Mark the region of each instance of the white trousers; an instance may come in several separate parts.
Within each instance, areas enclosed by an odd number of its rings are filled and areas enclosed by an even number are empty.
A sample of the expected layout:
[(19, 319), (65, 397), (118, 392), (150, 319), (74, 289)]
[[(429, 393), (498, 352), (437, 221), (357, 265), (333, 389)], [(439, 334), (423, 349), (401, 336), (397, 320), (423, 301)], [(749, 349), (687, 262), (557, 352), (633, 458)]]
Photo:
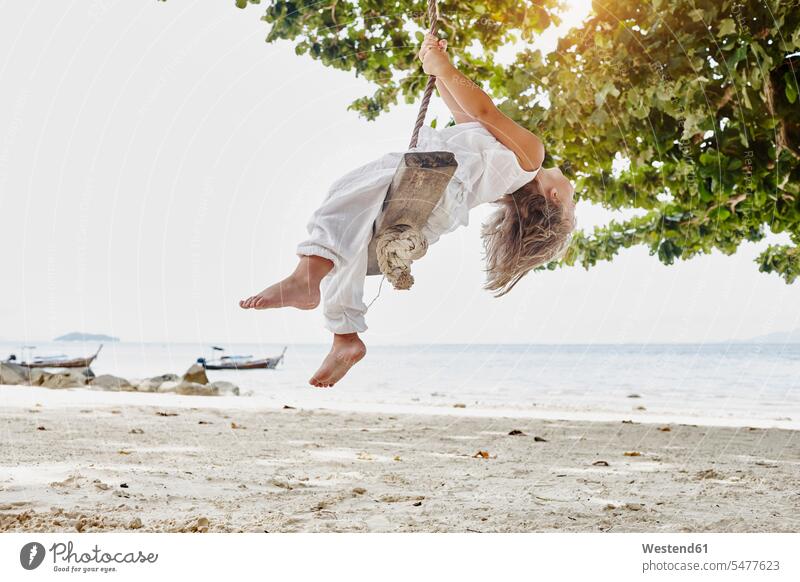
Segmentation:
[(363, 300), (364, 284), (367, 268), (367, 252), (374, 222), (379, 214), (389, 186), (403, 153), (391, 153), (348, 173), (332, 185), (323, 203), (312, 215), (307, 226), (309, 237), (297, 247), (298, 255), (315, 255), (331, 260), (335, 268), (322, 280), (323, 308), (326, 328), (334, 333), (340, 334), (366, 331), (367, 327), (365, 320), (367, 308)]

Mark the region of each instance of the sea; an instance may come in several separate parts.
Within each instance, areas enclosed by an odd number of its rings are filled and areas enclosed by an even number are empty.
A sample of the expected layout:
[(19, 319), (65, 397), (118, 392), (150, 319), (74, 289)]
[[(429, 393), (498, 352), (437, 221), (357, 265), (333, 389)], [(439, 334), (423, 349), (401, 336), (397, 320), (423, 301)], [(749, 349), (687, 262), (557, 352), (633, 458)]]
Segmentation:
[[(228, 380), (240, 386), (241, 394), (235, 402), (248, 407), (280, 408), (284, 406), (340, 410), (577, 419), (699, 423), (722, 425), (800, 428), (800, 344), (722, 343), (718, 344), (470, 345), (372, 345), (367, 355), (337, 386), (326, 389), (312, 388), (307, 382), (328, 351), (328, 346), (308, 344), (287, 345), (284, 361), (274, 370), (208, 371), (209, 380)], [(213, 358), (214, 354), (209, 345), (184, 343), (137, 343), (119, 342), (106, 344), (92, 368), (96, 374), (112, 374), (128, 378), (144, 378), (170, 372), (181, 374), (200, 357)], [(34, 354), (80, 356), (93, 353), (98, 344), (78, 342), (37, 342)], [(275, 356), (282, 352), (284, 344), (241, 344), (225, 346), (229, 355)], [(22, 356), (21, 342), (0, 342), (0, 361), (12, 353)], [(207, 398), (196, 397), (198, 405)]]

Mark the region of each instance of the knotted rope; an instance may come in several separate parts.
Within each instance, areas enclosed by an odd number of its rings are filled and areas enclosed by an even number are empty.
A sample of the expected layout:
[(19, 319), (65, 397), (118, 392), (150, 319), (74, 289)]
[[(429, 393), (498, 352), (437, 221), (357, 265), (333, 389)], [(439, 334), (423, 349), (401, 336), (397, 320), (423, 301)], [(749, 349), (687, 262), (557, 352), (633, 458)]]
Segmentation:
[[(415, 281), (410, 271), (411, 262), (425, 256), (428, 246), (427, 241), (422, 233), (408, 225), (393, 225), (382, 232), (377, 239), (376, 252), (379, 268), (396, 290), (409, 290)], [(435, 85), (436, 77), (430, 74), (425, 88), (409, 145), (409, 149), (416, 149), (420, 129), (424, 123), (428, 107)], [(429, 34), (435, 34), (438, 23), (438, 15), (437, 0), (428, 0), (428, 17), (430, 24)]]
[(396, 225), (388, 228), (378, 237), (376, 251), (379, 267), (381, 271), (397, 290), (405, 290), (410, 289), (414, 282), (410, 269), (412, 261), (422, 258), (427, 252), (428, 244), (424, 236), (417, 230), (407, 225)]

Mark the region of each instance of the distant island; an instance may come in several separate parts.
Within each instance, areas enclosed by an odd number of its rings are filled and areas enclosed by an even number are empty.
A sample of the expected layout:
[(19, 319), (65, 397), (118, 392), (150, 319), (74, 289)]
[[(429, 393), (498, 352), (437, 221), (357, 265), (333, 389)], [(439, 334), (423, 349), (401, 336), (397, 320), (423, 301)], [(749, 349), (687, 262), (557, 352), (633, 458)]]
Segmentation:
[(119, 338), (102, 334), (93, 334), (78, 332), (72, 332), (55, 338), (54, 341), (70, 341), (93, 342), (120, 342)]
[(800, 343), (800, 329), (795, 329), (795, 330), (776, 332), (747, 339), (743, 342), (750, 343), (774, 343), (778, 344), (791, 343)]

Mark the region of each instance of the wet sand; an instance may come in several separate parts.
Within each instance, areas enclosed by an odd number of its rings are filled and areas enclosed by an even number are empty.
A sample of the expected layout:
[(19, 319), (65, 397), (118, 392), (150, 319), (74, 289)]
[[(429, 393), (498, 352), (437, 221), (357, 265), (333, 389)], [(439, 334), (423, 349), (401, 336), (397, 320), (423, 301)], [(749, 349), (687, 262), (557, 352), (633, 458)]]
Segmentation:
[(294, 409), (258, 411), (235, 409), (140, 406), (73, 407), (39, 405), (30, 407), (0, 406), (0, 531), (35, 531), (392, 532), (527, 532), (531, 531), (612, 532), (800, 532), (800, 445), (797, 430), (575, 421), (360, 413)]

